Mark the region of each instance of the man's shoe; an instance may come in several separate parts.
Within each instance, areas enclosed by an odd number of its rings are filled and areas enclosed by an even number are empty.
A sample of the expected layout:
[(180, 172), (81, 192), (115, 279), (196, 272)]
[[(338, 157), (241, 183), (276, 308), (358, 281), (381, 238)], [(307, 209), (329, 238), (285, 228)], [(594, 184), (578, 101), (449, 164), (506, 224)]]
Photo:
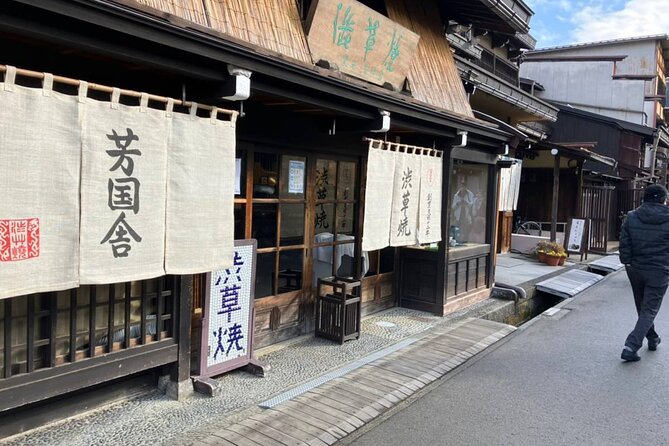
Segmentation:
[(648, 339), (648, 349), (651, 351), (656, 351), (659, 344), (660, 344), (661, 340), (661, 338), (660, 337), (656, 337), (658, 338)]
[(621, 355), (621, 359), (622, 359), (627, 362), (633, 362), (638, 361), (641, 359), (639, 355), (628, 347), (625, 347), (622, 351)]

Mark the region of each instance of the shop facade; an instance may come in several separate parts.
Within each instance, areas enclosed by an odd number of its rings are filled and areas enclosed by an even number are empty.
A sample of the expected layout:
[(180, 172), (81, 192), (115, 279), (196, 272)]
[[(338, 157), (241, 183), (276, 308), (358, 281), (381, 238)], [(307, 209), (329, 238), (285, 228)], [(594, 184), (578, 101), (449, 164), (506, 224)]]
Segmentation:
[[(1, 40), (10, 49), (5, 64), (87, 81), (237, 110), (235, 168), (220, 173), (234, 179), (234, 240), (255, 239), (258, 247), (254, 303), (256, 348), (313, 332), (316, 279), (335, 275), (362, 279), (362, 315), (399, 305), (443, 314), (487, 296), (494, 280), (494, 244), (498, 156), (511, 136), (493, 125), (459, 114), (457, 106), (431, 105), (429, 95), (417, 98), (430, 81), (419, 82), (415, 69), (436, 76), (427, 66), (414, 66), (411, 96), (290, 58), (257, 43), (242, 42), (187, 19), (178, 11), (159, 11), (131, 1), (62, 1), (44, 3), (37, 1), (14, 1), (3, 4), (0, 21), (5, 30)], [(187, 393), (191, 375), (198, 374), (199, 334), (206, 287), (204, 271), (13, 296), (0, 300), (0, 371), (0, 410), (8, 413), (75, 391), (145, 371), (171, 377), (175, 397)], [(443, 152), (441, 239), (436, 248), (387, 247), (366, 252), (362, 248), (368, 151), (367, 136)], [(232, 80), (231, 66), (252, 72), (249, 98), (240, 103), (219, 99)], [(465, 96), (454, 66), (450, 66), (458, 82), (432, 96)], [(426, 279), (418, 288), (405, 277), (412, 276), (414, 254), (425, 266), (415, 273)], [(425, 40), (440, 34), (438, 23), (426, 37), (425, 30), (415, 29)], [(386, 11), (399, 15), (396, 2), (390, 2)], [(299, 15), (296, 4), (287, 1), (285, 6)], [(445, 38), (442, 50), (449, 51)]]

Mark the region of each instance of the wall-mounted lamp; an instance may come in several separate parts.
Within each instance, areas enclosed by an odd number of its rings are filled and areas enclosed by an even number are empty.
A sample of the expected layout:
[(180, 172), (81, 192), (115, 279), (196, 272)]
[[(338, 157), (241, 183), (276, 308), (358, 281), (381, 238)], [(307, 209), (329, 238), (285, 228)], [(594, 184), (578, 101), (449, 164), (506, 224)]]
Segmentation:
[(373, 128), (368, 131), (376, 133), (384, 133), (389, 131), (390, 127), (390, 112), (383, 110), (379, 110), (379, 116), (375, 119)]
[(457, 130), (457, 135), (461, 136), (461, 140), (459, 144), (453, 146), (453, 148), (462, 148), (466, 147), (467, 143), (467, 137), (468, 133), (467, 131), (459, 130), (458, 132)]
[(228, 65), (228, 71), (230, 76), (223, 89), (222, 99), (233, 101), (244, 100), (248, 99), (250, 96), (250, 79), (252, 72), (241, 68), (230, 65)]
[(550, 153), (552, 154), (550, 155), (557, 156), (559, 152), (558, 149), (554, 148), (552, 149), (551, 149)]

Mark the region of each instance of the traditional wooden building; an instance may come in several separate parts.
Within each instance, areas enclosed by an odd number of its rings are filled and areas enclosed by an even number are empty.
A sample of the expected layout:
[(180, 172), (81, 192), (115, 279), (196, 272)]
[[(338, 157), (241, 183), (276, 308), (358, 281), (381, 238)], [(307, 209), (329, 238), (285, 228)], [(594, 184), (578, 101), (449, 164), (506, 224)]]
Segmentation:
[[(510, 156), (514, 156), (514, 148), (530, 146), (538, 141), (539, 137), (528, 130), (527, 124), (541, 122), (549, 124), (557, 120), (557, 108), (534, 95), (534, 91), (524, 88), (523, 81), (519, 76), (519, 60), (524, 51), (534, 50), (537, 41), (529, 33), (533, 12), (523, 1), (475, 2), (451, 1), (444, 9), (449, 21), (446, 29), (447, 37), (454, 51), (455, 62), (476, 116), (487, 121), (496, 123), (513, 135), (510, 144)], [(506, 200), (500, 195), (500, 207), (498, 217), (497, 252), (507, 252), (511, 247), (511, 235), (513, 227), (515, 199)], [(517, 175), (504, 176), (505, 184), (514, 179), (514, 183), (501, 185), (502, 192), (514, 191), (515, 196)], [(521, 168), (521, 164), (517, 163), (513, 170)]]
[[(656, 132), (651, 128), (602, 115), (557, 104), (560, 110), (557, 122), (551, 125), (545, 143), (534, 148), (557, 149), (559, 156), (573, 160), (565, 163), (564, 158), (561, 163), (561, 176), (557, 221), (564, 225), (572, 217), (585, 217), (592, 220), (590, 247), (595, 251), (606, 252), (610, 241), (617, 241), (622, 219), (619, 217), (640, 204), (641, 190), (634, 186), (636, 179), (650, 175), (650, 171), (643, 169), (643, 149), (654, 140)], [(528, 219), (544, 222), (550, 221), (552, 216), (550, 203), (536, 199), (541, 196), (549, 196), (553, 185), (553, 157), (545, 151), (534, 151), (530, 149), (522, 153), (528, 158), (523, 165), (528, 169), (522, 183), (527, 186), (527, 193), (521, 195), (519, 208)], [(561, 147), (583, 148), (590, 152), (586, 157), (574, 156)], [(568, 181), (569, 177), (582, 179), (578, 182)], [(573, 188), (581, 183), (581, 189)], [(543, 155), (535, 158), (538, 153)]]
[[(438, 0), (418, 3), (402, 0), (347, 2), (278, 0), (226, 2), (89, 0), (11, 0), (0, 5), (1, 41), (5, 50), (1, 64), (31, 70), (18, 72), (17, 82), (36, 88), (53, 73), (79, 85), (106, 85), (190, 104), (194, 119), (198, 103), (230, 110), (237, 119), (235, 127), (236, 167), (219, 172), (234, 183), (234, 238), (257, 240), (257, 266), (253, 299), (255, 346), (267, 345), (313, 331), (316, 279), (336, 275), (361, 279), (363, 315), (399, 304), (442, 314), (487, 297), (494, 282), (494, 245), (498, 160), (513, 135), (473, 115), (442, 29), (444, 21)], [(200, 326), (207, 285), (203, 271), (193, 267), (192, 273), (149, 277), (123, 282), (50, 289), (34, 294), (9, 296), (0, 302), (0, 412), (21, 422), (6, 425), (7, 430), (29, 426), (25, 409), (110, 381), (147, 372), (171, 378), (170, 392), (178, 397), (189, 393), (191, 374), (198, 374)], [(436, 247), (392, 246), (369, 252), (362, 251), (368, 148), (362, 137), (374, 138), (440, 152), (443, 162), (442, 210), (440, 241)], [(374, 40), (386, 45), (376, 65), (364, 65), (373, 44), (368, 31), (361, 47), (348, 52), (354, 21), (368, 22), (381, 28)], [(321, 13), (332, 27), (332, 13), (338, 24), (324, 34), (317, 24)], [(187, 183), (196, 190), (200, 180), (196, 172)], [(60, 86), (64, 94), (77, 94), (72, 88)], [(167, 147), (168, 154), (180, 145), (178, 141)], [(136, 93), (142, 107), (147, 96)], [(184, 265), (201, 259), (182, 258)]]

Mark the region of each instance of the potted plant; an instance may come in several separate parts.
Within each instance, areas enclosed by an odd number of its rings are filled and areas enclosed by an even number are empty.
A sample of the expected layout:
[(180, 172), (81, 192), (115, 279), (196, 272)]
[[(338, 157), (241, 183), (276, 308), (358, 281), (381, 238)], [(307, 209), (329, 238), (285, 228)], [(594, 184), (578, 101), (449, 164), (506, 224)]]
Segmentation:
[(536, 244), (535, 250), (539, 262), (545, 263), (546, 259), (546, 253), (548, 249), (548, 242), (544, 241), (541, 241)]
[(559, 265), (564, 264), (566, 256), (566, 252), (562, 246), (556, 242), (551, 242), (546, 245), (545, 251), (546, 257), (546, 263), (551, 266), (555, 266)]
[(551, 248), (545, 253), (546, 257), (545, 263), (550, 266), (557, 266), (559, 263), (560, 257), (559, 252)]
[(567, 257), (567, 253), (563, 246), (558, 246), (558, 250), (557, 250), (559, 257), (558, 267), (564, 265), (565, 262)]

